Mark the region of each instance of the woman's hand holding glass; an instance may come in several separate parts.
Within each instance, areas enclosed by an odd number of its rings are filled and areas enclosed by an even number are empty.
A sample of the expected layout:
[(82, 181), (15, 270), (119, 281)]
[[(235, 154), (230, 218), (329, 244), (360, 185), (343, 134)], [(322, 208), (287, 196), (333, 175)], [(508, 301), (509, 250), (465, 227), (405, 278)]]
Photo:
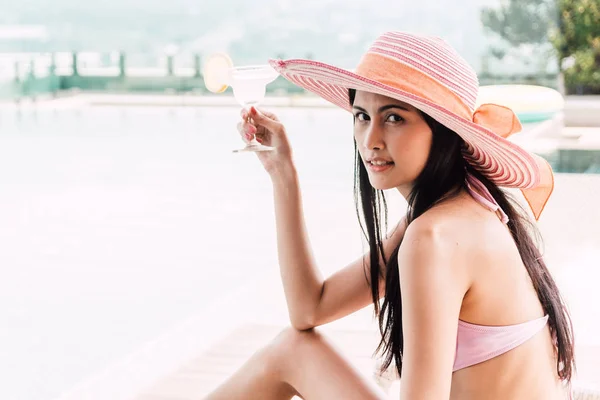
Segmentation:
[(266, 151), (256, 152), (257, 156), (263, 165), (266, 171), (272, 176), (279, 173), (293, 170), (292, 152), (285, 128), (276, 115), (270, 112), (251, 107), (249, 110), (243, 109), (241, 112), (241, 120), (237, 126), (243, 140), (248, 143), (255, 138), (259, 143), (273, 148), (273, 151)]

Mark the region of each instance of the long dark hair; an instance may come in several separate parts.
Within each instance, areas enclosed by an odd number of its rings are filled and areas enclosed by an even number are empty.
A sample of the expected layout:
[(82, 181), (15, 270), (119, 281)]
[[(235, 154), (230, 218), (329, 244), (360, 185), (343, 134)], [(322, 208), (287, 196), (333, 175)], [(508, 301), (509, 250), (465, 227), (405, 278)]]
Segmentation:
[[(433, 133), (430, 154), (425, 167), (415, 181), (414, 186), (407, 200), (408, 204), (406, 223), (409, 224), (439, 202), (457, 195), (462, 189), (466, 189), (466, 174), (470, 173), (482, 182), (509, 218), (508, 226), (544, 310), (549, 317), (549, 327), (554, 341), (557, 357), (557, 371), (560, 379), (570, 381), (575, 367), (574, 358), (574, 343), (571, 319), (556, 284), (548, 270), (537, 246), (541, 241), (539, 230), (516, 200), (498, 187), (464, 160), (462, 153), (464, 142), (460, 136), (428, 115), (421, 113)], [(383, 191), (374, 189), (370, 184), (366, 169), (362, 162), (355, 141), (355, 177), (354, 188), (356, 208), (362, 230), (369, 244), (370, 252), (370, 274), (369, 278), (374, 306), (382, 338), (376, 350), (384, 355), (381, 371), (386, 370), (394, 360), (399, 377), (402, 371), (403, 342), (401, 296), (397, 256), (400, 245), (396, 246), (391, 255), (384, 254), (382, 224), (387, 227), (387, 206)], [(379, 279), (385, 275), (385, 298), (380, 306)], [(350, 88), (350, 104), (354, 103), (356, 92)]]

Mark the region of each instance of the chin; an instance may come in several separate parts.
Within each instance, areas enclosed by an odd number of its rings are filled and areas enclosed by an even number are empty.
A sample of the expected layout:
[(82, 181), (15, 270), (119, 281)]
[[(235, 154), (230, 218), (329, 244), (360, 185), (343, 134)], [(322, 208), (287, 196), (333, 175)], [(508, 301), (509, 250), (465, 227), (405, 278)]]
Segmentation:
[(378, 190), (386, 190), (393, 189), (399, 186), (400, 186), (400, 184), (396, 182), (394, 182), (388, 179), (384, 179), (378, 178), (369, 177), (369, 180), (372, 187)]

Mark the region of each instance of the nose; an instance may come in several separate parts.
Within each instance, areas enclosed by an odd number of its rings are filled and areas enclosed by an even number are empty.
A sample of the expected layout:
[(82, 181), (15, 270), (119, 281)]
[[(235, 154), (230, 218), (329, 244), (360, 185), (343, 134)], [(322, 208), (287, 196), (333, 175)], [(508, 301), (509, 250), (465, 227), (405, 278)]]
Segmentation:
[(379, 127), (375, 123), (371, 123), (364, 133), (363, 144), (364, 147), (370, 150), (382, 150), (385, 146), (384, 138), (383, 137), (383, 133)]

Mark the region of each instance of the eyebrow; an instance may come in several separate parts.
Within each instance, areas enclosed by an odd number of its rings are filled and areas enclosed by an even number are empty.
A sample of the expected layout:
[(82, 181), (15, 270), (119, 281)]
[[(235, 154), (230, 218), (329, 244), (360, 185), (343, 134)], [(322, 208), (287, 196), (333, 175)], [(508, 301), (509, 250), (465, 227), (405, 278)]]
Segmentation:
[[(403, 106), (396, 104), (389, 104), (383, 106), (379, 108), (377, 112), (381, 113), (389, 109), (396, 108), (401, 109), (405, 111), (410, 111), (409, 109)], [(367, 113), (367, 112), (368, 111), (361, 107), (357, 106), (352, 107), (360, 111)]]

